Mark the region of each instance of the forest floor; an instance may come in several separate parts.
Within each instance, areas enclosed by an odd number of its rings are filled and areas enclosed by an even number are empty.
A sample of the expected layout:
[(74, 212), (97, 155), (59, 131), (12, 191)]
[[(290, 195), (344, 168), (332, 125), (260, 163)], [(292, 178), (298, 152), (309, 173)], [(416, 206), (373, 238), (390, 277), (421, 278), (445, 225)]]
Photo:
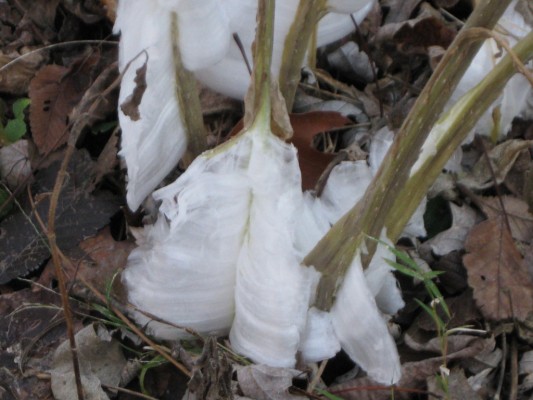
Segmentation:
[[(143, 212), (131, 212), (125, 205), (125, 172), (117, 155), (121, 136), (117, 116), (119, 81), (117, 62), (119, 36), (112, 35), (114, 1), (78, 0), (10, 0), (0, 3), (0, 393), (0, 399), (41, 400), (55, 398), (76, 399), (68, 331), (76, 333), (82, 380), (93, 389), (88, 399), (185, 399), (187, 387), (203, 398), (311, 399), (533, 399), (533, 114), (523, 113), (514, 120), (510, 132), (496, 142), (480, 136), (463, 147), (455, 173), (443, 173), (432, 187), (424, 219), (427, 236), (401, 239), (397, 245), (426, 270), (441, 271), (435, 281), (450, 312), (450, 319), (441, 313), (437, 322), (419, 304), (430, 304), (430, 295), (422, 283), (397, 273), (406, 306), (391, 321), (402, 364), (402, 379), (393, 389), (371, 381), (342, 352), (325, 365), (317, 377), (317, 366), (304, 366), (298, 371), (253, 366), (226, 350), (227, 338), (193, 340), (181, 343), (154, 343), (122, 315), (126, 302), (117, 278), (136, 242), (128, 229), (142, 226)], [(304, 77), (295, 105), (297, 112), (311, 112), (306, 120), (293, 118), (294, 143), (302, 154), (301, 167), (305, 189), (315, 188), (329, 163), (348, 158), (365, 159), (372, 135), (385, 125), (394, 133), (401, 125), (436, 64), (471, 11), (470, 0), (401, 1), (385, 0), (371, 13), (354, 34), (319, 51), (317, 71)], [(202, 88), (201, 99), (210, 145), (222, 142), (242, 116), (242, 104)], [(61, 285), (68, 291), (72, 316), (62, 313)], [(55, 189), (58, 174), (67, 176), (63, 184)], [(68, 151), (73, 151), (69, 165), (61, 165)]]

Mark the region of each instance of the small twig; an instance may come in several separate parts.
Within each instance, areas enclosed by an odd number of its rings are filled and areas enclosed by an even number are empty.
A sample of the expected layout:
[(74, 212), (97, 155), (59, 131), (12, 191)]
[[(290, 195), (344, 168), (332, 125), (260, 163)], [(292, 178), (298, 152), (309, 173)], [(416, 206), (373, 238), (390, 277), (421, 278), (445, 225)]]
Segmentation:
[(239, 49), (248, 71), (251, 76), (252, 74), (252, 68), (248, 59), (242, 42), (238, 34), (233, 32), (232, 36)]
[(503, 201), (503, 197), (497, 180), (495, 171), (490, 158), (488, 152), (485, 142), (483, 140), (479, 140), (480, 146), (482, 150), (483, 154), (491, 175), (496, 193), (501, 209), (504, 221), (509, 234), (511, 234), (511, 227), (507, 213), (505, 209), (505, 206)]
[[(151, 396), (147, 395), (131, 390), (124, 388), (114, 386), (101, 383), (101, 386), (109, 390), (113, 390), (128, 394), (133, 396), (136, 397), (149, 400), (158, 400), (158, 399)], [(51, 375), (50, 373), (39, 371), (41, 372), (36, 373), (35, 375), (38, 379), (45, 380), (49, 380), (51, 379)]]
[(111, 304), (109, 304), (105, 296), (101, 293), (90, 283), (82, 277), (79, 277), (80, 282), (86, 286), (102, 303), (107, 305), (128, 327), (146, 343), (153, 348), (153, 349), (185, 375), (190, 378), (192, 375), (190, 371), (183, 365), (173, 358), (157, 344), (152, 340), (150, 339), (116, 307)]
[(498, 400), (501, 398), (501, 394), (503, 386), (506, 368), (506, 360), (508, 351), (507, 342), (507, 336), (505, 332), (505, 330), (502, 334), (502, 358), (499, 377), (498, 378), (498, 382), (496, 391), (494, 396), (494, 400)]
[[(377, 73), (373, 59), (372, 55), (368, 46), (368, 43), (362, 40), (360, 31), (359, 26), (353, 14), (350, 14), (351, 19), (355, 27), (357, 35), (357, 39), (358, 45), (362, 52), (366, 54), (368, 58), (375, 85), (378, 93), (381, 93), (381, 88), (379, 82)], [(378, 96), (379, 105), (380, 113), (380, 117), (383, 118), (384, 116), (384, 111), (383, 102), (381, 96)]]
[(320, 363), (320, 364), (316, 374), (315, 375), (308, 386), (307, 391), (313, 393), (317, 385), (321, 379), (323, 373), (327, 365), (328, 361), (329, 360), (325, 360)]
[(58, 48), (67, 47), (80, 44), (102, 44), (109, 45), (118, 46), (118, 42), (101, 40), (76, 40), (78, 41), (63, 42), (50, 45), (39, 48), (24, 54), (17, 57), (8, 63), (0, 67), (0, 72), (2, 72), (6, 69), (23, 60), (33, 55), (38, 53), (56, 49)]
[(516, 400), (518, 397), (518, 351), (516, 337), (513, 335), (511, 339), (511, 347), (510, 362), (511, 366), (510, 373), (511, 374), (509, 394), (509, 400)]

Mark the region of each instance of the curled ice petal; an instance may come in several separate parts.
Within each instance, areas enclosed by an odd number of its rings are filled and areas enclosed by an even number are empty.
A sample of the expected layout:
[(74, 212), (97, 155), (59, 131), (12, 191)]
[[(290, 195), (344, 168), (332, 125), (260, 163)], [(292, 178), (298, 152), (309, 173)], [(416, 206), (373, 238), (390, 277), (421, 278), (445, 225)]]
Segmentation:
[(369, 376), (379, 382), (386, 384), (394, 384), (399, 380), (401, 373), (399, 358), (394, 341), (388, 330), (387, 326), (378, 309), (373, 296), (366, 283), (359, 254), (356, 254), (340, 288), (335, 302), (331, 310), (332, 321), (335, 332), (343, 348), (349, 356), (367, 372)]
[(335, 12), (342, 13), (354, 13), (359, 11), (369, 6), (372, 6), (375, 2), (372, 0), (328, 0), (327, 4), (328, 8)]
[(125, 72), (122, 80), (118, 104), (123, 104), (132, 94), (137, 85), (135, 82), (136, 70), (146, 65), (146, 89), (138, 107), (139, 119), (135, 120), (119, 107), (119, 119), (123, 135), (119, 154), (124, 160), (128, 170), (128, 184), (127, 201), (130, 208), (136, 210), (141, 203), (176, 165), (186, 149), (186, 139), (176, 94), (175, 70), (170, 36), (171, 20), (170, 12), (158, 6), (157, 2), (140, 0), (119, 1), (115, 32), (121, 32), (119, 63), (120, 72)]
[[(394, 315), (405, 305), (398, 287), (396, 279), (392, 273), (394, 269), (390, 265), (386, 260), (395, 260), (395, 257), (384, 244), (378, 243), (375, 253), (368, 267), (364, 272), (365, 278), (369, 289), (374, 297), (380, 311), (387, 314)], [(385, 234), (379, 240), (392, 245)]]
[(186, 68), (191, 71), (210, 66), (221, 60), (228, 52), (231, 39), (230, 24), (223, 2), (216, 0), (181, 0), (175, 9), (177, 17), (177, 22), (179, 33), (179, 41), (180, 51), (183, 63)]
[(301, 199), (300, 176), (295, 149), (271, 135), (267, 138), (255, 140), (251, 153), (247, 172), (255, 178), (250, 180), (250, 190), (251, 194), (246, 231), (237, 265), (237, 275), (235, 291), (236, 313), (230, 336), (232, 347), (239, 353), (247, 356), (256, 362), (281, 367), (291, 367), (295, 365), (295, 357), (305, 325), (306, 313), (309, 306), (311, 285), (318, 279), (318, 275), (314, 270), (301, 266), (293, 250), (294, 221)]
[[(228, 334), (234, 314), (235, 265), (243, 240), (247, 219), (247, 212), (251, 196), (247, 177), (243, 170), (243, 156), (246, 160), (251, 143), (244, 138), (229, 150), (212, 157), (200, 156), (176, 182), (158, 191), (154, 195), (162, 204), (157, 222), (144, 228), (143, 238), (138, 240), (139, 246), (130, 255), (127, 267), (123, 275), (123, 281), (128, 289), (129, 301), (137, 307), (172, 323), (193, 329), (204, 334)], [(168, 339), (184, 336), (184, 332), (156, 322), (151, 322), (148, 327), (152, 334), (161, 338)], [(137, 313), (136, 320), (143, 325), (149, 322), (149, 318)]]
[(341, 349), (341, 347), (333, 328), (330, 313), (322, 311), (312, 306), (307, 315), (307, 323), (299, 348), (305, 362), (315, 362), (331, 358)]

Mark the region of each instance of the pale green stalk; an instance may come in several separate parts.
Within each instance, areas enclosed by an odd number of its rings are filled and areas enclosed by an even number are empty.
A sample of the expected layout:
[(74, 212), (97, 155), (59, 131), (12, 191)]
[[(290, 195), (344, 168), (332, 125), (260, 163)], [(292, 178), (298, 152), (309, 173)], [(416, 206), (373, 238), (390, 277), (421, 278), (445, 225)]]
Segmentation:
[(181, 117), (184, 126), (187, 139), (187, 153), (181, 158), (187, 165), (191, 163), (194, 158), (207, 149), (207, 132), (204, 126), (198, 89), (194, 75), (184, 67), (179, 48), (179, 28), (177, 22), (177, 16), (174, 11), (171, 16), (171, 41), (173, 48), (173, 55), (175, 71), (176, 89)]
[(292, 108), (297, 87), (300, 81), (301, 68), (306, 54), (308, 50), (314, 53), (315, 49), (309, 49), (309, 43), (319, 21), (326, 9), (326, 0), (300, 0), (298, 8), (293, 22), (284, 43), (284, 48), (282, 62), (279, 75), (279, 82), (280, 90), (285, 100), (288, 111)]
[[(388, 213), (385, 225), (390, 239), (393, 241), (397, 240), (404, 227), (431, 185), (439, 175), (447, 161), (455, 150), (464, 140), (479, 119), (500, 94), (508, 80), (513, 76), (516, 71), (513, 59), (507, 54), (482, 81), (464, 96), (444, 115), (437, 122), (429, 135), (427, 143), (432, 147), (434, 146), (433, 151), (423, 153), (417, 162), (409, 179), (397, 195), (393, 206)], [(514, 53), (523, 62), (533, 58), (533, 32), (531, 32), (513, 48)]]
[(257, 28), (255, 40), (253, 47), (254, 55), (254, 66), (252, 88), (252, 92), (247, 95), (246, 111), (248, 120), (251, 121), (251, 127), (270, 128), (270, 122), (272, 113), (271, 100), (271, 65), (273, 44), (275, 0), (259, 0), (257, 16)]
[[(415, 164), (423, 144), (461, 78), (479, 49), (481, 43), (464, 40), (468, 28), (478, 27), (493, 28), (511, 0), (484, 0), (476, 8), (462, 30), (448, 49), (439, 65), (419, 97), (405, 121), (379, 170), (361, 201), (336, 223), (308, 255), (303, 259), (306, 265), (313, 266), (323, 274), (317, 289), (315, 305), (322, 310), (329, 310), (333, 304), (338, 287), (358, 250), (363, 244), (365, 236), (380, 237), (390, 211), (393, 207), (396, 199), (408, 180), (411, 168)], [(375, 243), (368, 243), (369, 257), (373, 254)]]

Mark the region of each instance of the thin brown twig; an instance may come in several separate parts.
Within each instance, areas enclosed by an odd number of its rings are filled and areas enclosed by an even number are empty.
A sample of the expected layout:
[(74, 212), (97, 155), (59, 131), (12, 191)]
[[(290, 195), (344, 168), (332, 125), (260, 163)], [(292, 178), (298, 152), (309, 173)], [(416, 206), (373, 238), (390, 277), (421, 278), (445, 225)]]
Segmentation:
[(488, 152), (485, 142), (483, 140), (479, 140), (480, 145), (483, 153), (483, 156), (486, 162), (490, 172), (492, 180), (493, 180), (496, 193), (501, 209), (504, 221), (509, 234), (511, 234), (511, 227), (507, 213), (505, 207), (502, 194), (497, 180), (495, 171), (490, 158)]
[(478, 28), (471, 28), (468, 34), (475, 38), (492, 38), (500, 46), (505, 49), (513, 61), (516, 68), (529, 82), (533, 87), (533, 75), (519, 58), (508, 43), (501, 36), (494, 32), (488, 29), (484, 28), (476, 27)]
[(498, 379), (496, 391), (494, 396), (494, 400), (498, 400), (501, 398), (501, 394), (503, 386), (506, 369), (506, 362), (508, 350), (507, 341), (507, 336), (504, 330), (501, 337), (502, 341), (502, 357), (500, 371)]
[[(94, 112), (106, 96), (120, 84), (121, 78), (120, 74), (105, 90), (98, 94), (87, 111), (72, 119), (74, 121), (71, 128), (66, 151), (60, 166), (50, 198), (50, 203), (48, 215), (48, 224), (45, 231), (49, 242), (51, 254), (60, 293), (67, 330), (67, 334), (70, 345), (73, 363), (73, 367), (77, 391), (78, 400), (84, 400), (83, 388), (81, 380), (80, 366), (77, 349), (74, 331), (74, 326), (69, 301), (65, 275), (62, 267), (61, 258), (62, 253), (57, 245), (55, 227), (57, 206), (59, 202), (59, 197), (67, 175), (67, 167), (74, 153), (76, 144), (85, 124), (87, 119), (82, 117), (90, 117)], [(74, 108), (73, 114), (80, 111)]]
[(511, 339), (510, 370), (511, 377), (510, 377), (509, 400), (517, 400), (518, 396), (518, 373), (519, 375), (518, 366), (518, 354), (517, 341), (516, 336), (513, 335)]
[(168, 352), (164, 351), (161, 347), (148, 337), (116, 307), (111, 304), (109, 304), (105, 296), (101, 293), (89, 282), (82, 277), (78, 277), (81, 283), (87, 287), (102, 303), (107, 305), (128, 327), (146, 343), (153, 348), (153, 349), (185, 375), (190, 378), (192, 375), (190, 371), (183, 365), (173, 358), (171, 356)]
[[(131, 395), (140, 398), (150, 400), (158, 400), (157, 398), (141, 393), (135, 391), (120, 387), (110, 385), (102, 383), (101, 386), (109, 390), (113, 390)], [(39, 379), (46, 380), (50, 380), (51, 378), (51, 374), (46, 372), (40, 371), (34, 375)]]

